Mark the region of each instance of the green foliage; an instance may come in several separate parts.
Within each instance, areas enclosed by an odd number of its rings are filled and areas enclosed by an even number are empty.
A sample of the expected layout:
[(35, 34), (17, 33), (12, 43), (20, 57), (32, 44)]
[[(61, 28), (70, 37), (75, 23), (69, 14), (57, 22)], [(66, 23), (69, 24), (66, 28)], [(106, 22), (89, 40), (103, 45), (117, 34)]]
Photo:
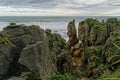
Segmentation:
[(114, 66), (118, 60), (120, 60), (119, 56), (120, 58), (120, 35), (117, 33), (112, 33), (114, 34), (110, 36), (110, 39), (109, 37), (107, 41), (106, 42), (105, 48), (104, 52), (105, 50), (104, 56), (106, 60), (106, 63), (113, 66), (114, 68)]
[(43, 80), (41, 78), (33, 76), (34, 75), (29, 75), (26, 80)]
[(109, 33), (118, 29), (120, 29), (120, 24), (118, 19), (116, 18), (108, 18), (106, 22), (106, 25), (108, 32)]
[(33, 24), (33, 25), (30, 26), (34, 27), (39, 27), (39, 25), (38, 25)]
[(50, 80), (74, 80), (73, 76), (69, 74), (62, 74), (64, 75), (60, 74), (58, 75), (51, 75)]
[(52, 30), (50, 29), (46, 29), (45, 31), (47, 35), (51, 36), (52, 37), (53, 37)]
[(94, 21), (95, 20), (91, 18), (87, 18), (85, 21), (89, 24), (92, 24)]
[(58, 45), (60, 48), (64, 48), (65, 43), (62, 41), (61, 40), (58, 44)]
[(103, 25), (99, 24), (97, 24), (92, 27), (94, 28), (96, 32), (102, 32), (106, 30), (106, 29)]
[(85, 20), (86, 24), (87, 22), (90, 27), (91, 27), (98, 22), (96, 19), (88, 18)]
[(49, 40), (48, 43), (49, 48), (52, 48), (53, 46), (53, 40)]
[(3, 34), (1, 34), (0, 37), (0, 42), (7, 43), (11, 44), (12, 43), (7, 35)]
[(48, 29), (44, 30), (50, 33), (53, 31), (50, 29)]
[(12, 25), (12, 26), (17, 24), (15, 22), (11, 22), (10, 25)]
[(96, 79), (97, 80), (119, 80), (116, 78), (120, 78), (120, 69), (115, 70), (111, 75), (109, 75), (103, 74), (102, 76)]
[(89, 57), (93, 55), (100, 56), (102, 51), (104, 48), (104, 46), (100, 45), (102, 46), (91, 46), (87, 48), (86, 47), (85, 54), (85, 55), (88, 59), (88, 55)]
[(111, 23), (112, 25), (115, 24), (117, 25), (119, 21), (117, 18), (108, 18), (106, 22), (107, 23)]

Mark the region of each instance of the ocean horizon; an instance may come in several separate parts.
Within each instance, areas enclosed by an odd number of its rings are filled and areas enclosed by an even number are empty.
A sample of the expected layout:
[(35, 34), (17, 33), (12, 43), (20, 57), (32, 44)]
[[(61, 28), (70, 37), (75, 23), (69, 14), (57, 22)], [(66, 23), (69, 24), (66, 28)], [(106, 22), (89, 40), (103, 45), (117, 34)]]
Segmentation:
[(67, 26), (70, 21), (74, 19), (75, 19), (76, 23), (76, 28), (78, 28), (78, 26), (79, 22), (80, 22), (88, 18), (91, 18), (96, 19), (100, 21), (103, 20), (107, 20), (105, 19), (114, 17), (120, 19), (120, 16), (0, 16), (0, 31), (4, 29), (3, 28), (7, 26), (7, 24), (8, 26), (10, 22), (14, 22), (18, 24), (24, 24), (29, 26), (30, 25), (39, 25), (42, 29), (46, 30), (44, 29), (51, 29), (53, 33), (58, 33), (64, 38), (67, 40), (68, 39), (67, 34)]
[(106, 20), (108, 18), (114, 18), (112, 17), (117, 18), (119, 18), (120, 20), (120, 16), (0, 16), (0, 22), (68, 22), (73, 19), (75, 19), (77, 23), (78, 22), (79, 22), (86, 19), (87, 18), (91, 18), (101, 20), (105, 19), (103, 20)]

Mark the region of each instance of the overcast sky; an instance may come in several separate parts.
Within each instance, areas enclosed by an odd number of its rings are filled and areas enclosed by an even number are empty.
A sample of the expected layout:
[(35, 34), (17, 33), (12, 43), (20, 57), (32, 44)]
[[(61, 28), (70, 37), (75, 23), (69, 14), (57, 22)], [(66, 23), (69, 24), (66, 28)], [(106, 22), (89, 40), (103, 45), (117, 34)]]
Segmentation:
[(0, 16), (120, 16), (120, 0), (0, 0)]

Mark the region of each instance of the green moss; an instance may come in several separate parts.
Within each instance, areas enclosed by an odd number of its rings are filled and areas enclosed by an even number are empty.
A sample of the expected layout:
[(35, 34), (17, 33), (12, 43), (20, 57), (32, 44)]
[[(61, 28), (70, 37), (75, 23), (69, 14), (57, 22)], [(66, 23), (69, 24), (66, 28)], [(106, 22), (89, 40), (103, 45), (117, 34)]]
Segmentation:
[(34, 75), (29, 75), (26, 80), (43, 80), (39, 77), (33, 76)]
[(33, 25), (35, 24), (31, 25), (33, 27), (39, 27), (39, 25)]
[(9, 24), (13, 26), (14, 25), (15, 27), (16, 23), (14, 22), (12, 22)]

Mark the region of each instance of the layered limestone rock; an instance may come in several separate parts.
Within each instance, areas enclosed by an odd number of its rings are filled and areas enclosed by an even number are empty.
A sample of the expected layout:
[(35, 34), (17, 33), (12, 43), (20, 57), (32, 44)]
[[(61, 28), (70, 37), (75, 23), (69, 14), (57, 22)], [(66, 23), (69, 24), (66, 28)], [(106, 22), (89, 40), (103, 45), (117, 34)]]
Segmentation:
[[(49, 52), (48, 46), (47, 48), (46, 42), (45, 44), (43, 41), (38, 41), (38, 42), (32, 45), (27, 45), (22, 51), (20, 55), (19, 61), (20, 63), (21, 64), (27, 67), (35, 76), (39, 76), (44, 80), (48, 80), (50, 75), (55, 71), (54, 68), (55, 70), (54, 66), (55, 67), (53, 63), (52, 65), (51, 57), (47, 55), (51, 54)], [(48, 64), (49, 63), (51, 64)], [(47, 71), (44, 71), (45, 70)]]
[(111, 32), (110, 36), (106, 41), (104, 53), (102, 54), (104, 58), (105, 63), (109, 65), (110, 65), (110, 67), (114, 69), (115, 67), (120, 65), (120, 59), (119, 61), (120, 53), (120, 24), (117, 28), (117, 30)]
[(104, 44), (105, 43), (106, 35), (106, 27), (101, 23), (96, 20), (92, 19), (89, 19), (88, 17), (88, 19), (79, 23), (78, 32), (78, 36), (79, 40), (81, 40), (84, 46), (85, 47), (93, 45)]
[(77, 43), (78, 43), (79, 40), (77, 38), (77, 34), (75, 24), (75, 20), (74, 20), (70, 22), (69, 23), (67, 29), (68, 33), (67, 31), (67, 34), (69, 38), (69, 39), (66, 46), (68, 47), (66, 48), (71, 48), (71, 46), (73, 46)]
[[(47, 36), (43, 29), (36, 25), (29, 26), (21, 25), (10, 25), (5, 28), (4, 29), (1, 33), (2, 36), (3, 34), (7, 35), (9, 38), (13, 45), (7, 45), (3, 43), (0, 43), (1, 50), (0, 51), (1, 54), (0, 59), (2, 64), (0, 64), (0, 69), (2, 72), (0, 71), (0, 76), (4, 77), (5, 75), (5, 78), (13, 76), (17, 76), (21, 75), (22, 72), (31, 72), (34, 76), (38, 76), (42, 78), (44, 80), (48, 80), (51, 74), (57, 72), (55, 65), (53, 63), (52, 58), (53, 54), (51, 54), (48, 45)], [(6, 42), (6, 37), (5, 40)], [(13, 49), (15, 50), (12, 50)]]
[(80, 24), (79, 22), (78, 33), (78, 39), (81, 40), (84, 45), (88, 45), (89, 35), (90, 29), (91, 31), (90, 25), (89, 27), (87, 22), (81, 22)]
[(7, 75), (7, 73), (12, 62), (14, 58), (17, 54), (14, 54), (16, 50), (16, 49), (15, 45), (11, 45), (7, 44), (9, 45), (5, 45), (2, 43), (0, 43), (0, 74), (1, 76), (6, 75)]
[(67, 29), (68, 30), (67, 34), (69, 38), (69, 39), (66, 45), (69, 51), (69, 54), (73, 57), (71, 58), (72, 62), (73, 65), (78, 67), (82, 66), (82, 61), (81, 57), (82, 51), (81, 44), (78, 39), (77, 36), (77, 34), (75, 24), (75, 20), (74, 20), (70, 22), (69, 23)]
[(68, 72), (69, 70), (68, 66), (70, 66), (68, 64), (70, 60), (69, 55), (68, 53), (67, 55), (68, 51), (66, 47), (66, 40), (61, 37), (62, 36), (57, 33), (51, 33), (53, 32), (49, 29), (46, 29), (45, 31), (47, 35), (47, 39), (50, 51), (51, 54), (53, 54), (52, 59), (53, 57), (53, 61), (57, 68), (57, 69), (60, 73), (67, 70)]
[[(89, 18), (79, 23), (78, 30), (78, 38), (81, 42), (82, 43), (77, 43), (72, 46), (69, 51), (69, 55), (70, 53), (72, 57), (72, 62), (74, 66), (79, 68), (81, 72), (80, 73), (78, 69), (76, 72), (77, 73), (80, 75), (84, 74), (87, 78), (91, 78), (94, 79), (98, 77), (102, 74), (109, 74), (111, 72), (111, 68), (113, 70), (120, 65), (120, 58), (119, 60), (120, 54), (120, 37), (119, 39), (120, 33), (120, 21), (118, 19), (114, 18), (110, 18), (105, 21), (101, 22), (96, 20), (97, 19), (91, 19)], [(107, 69), (106, 67), (107, 65)]]
[(108, 18), (106, 21), (105, 26), (106, 24), (107, 30), (107, 37), (109, 37), (111, 33), (115, 31), (115, 30), (119, 30), (119, 27), (118, 27), (120, 24), (119, 20), (116, 18)]

